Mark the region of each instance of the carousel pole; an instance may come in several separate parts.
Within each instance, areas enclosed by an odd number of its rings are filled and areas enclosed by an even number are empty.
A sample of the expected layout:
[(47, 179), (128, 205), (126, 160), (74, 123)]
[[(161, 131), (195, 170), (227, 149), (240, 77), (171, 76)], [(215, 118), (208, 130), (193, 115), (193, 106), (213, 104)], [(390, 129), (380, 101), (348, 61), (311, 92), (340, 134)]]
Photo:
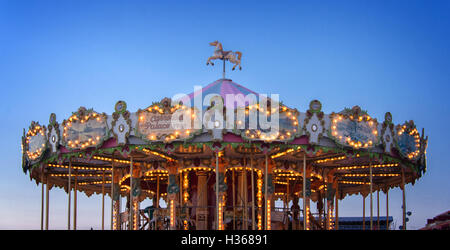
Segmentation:
[(339, 230), (339, 212), (338, 207), (339, 197), (338, 199), (339, 195), (339, 184), (337, 180), (336, 181), (336, 187), (335, 204), (335, 230)]
[(303, 197), (303, 229), (306, 230), (307, 230), (307, 219), (306, 219), (308, 215), (306, 213), (306, 156), (304, 153), (303, 158), (303, 185), (302, 189)]
[(254, 199), (255, 201), (254, 184), (254, 179), (253, 162), (253, 157), (251, 157), (251, 184), (252, 202), (252, 230), (254, 230), (256, 229), (255, 222), (255, 204)]
[(77, 187), (78, 185), (77, 180), (77, 176), (76, 174), (78, 173), (75, 173), (75, 178), (74, 182), (75, 180), (74, 189), (74, 208), (73, 229), (76, 230), (77, 226)]
[(379, 190), (377, 190), (377, 230), (379, 230), (380, 226), (380, 214), (379, 199)]
[(387, 188), (386, 193), (386, 230), (389, 230), (389, 194), (388, 194), (389, 192), (389, 188)]
[(268, 230), (268, 224), (269, 226), (268, 219), (268, 157), (266, 152), (265, 157), (265, 177), (264, 175), (265, 180), (264, 184), (265, 184), (265, 204), (265, 230)]
[(45, 229), (48, 230), (49, 224), (49, 190), (48, 175), (46, 175), (46, 216)]
[(371, 159), (369, 163), (370, 181), (370, 230), (373, 230), (373, 194), (372, 196), (373, 188), (373, 179), (372, 168), (372, 164)]
[(68, 186), (68, 226), (67, 226), (69, 231), (70, 230), (70, 226), (71, 212), (71, 174), (72, 162), (70, 157), (69, 159), (69, 165)]
[(113, 196), (114, 190), (114, 153), (112, 154), (111, 169), (111, 191), (110, 195), (111, 199), (111, 220), (110, 224), (111, 230), (115, 229), (117, 228), (113, 228), (113, 224), (114, 208), (114, 200)]
[[(284, 212), (288, 211), (289, 209), (289, 195), (290, 189), (289, 176), (287, 179), (286, 195), (286, 210)], [(286, 226), (289, 227), (289, 225)], [(294, 223), (294, 220), (293, 221)]]
[[(157, 195), (156, 193), (157, 198), (156, 203), (156, 207), (155, 210), (158, 211), (158, 215), (160, 211), (159, 210), (159, 206), (160, 192), (159, 192), (160, 190), (159, 175), (157, 175)], [(155, 226), (154, 230), (156, 230), (157, 226), (158, 219), (156, 219), (155, 222)], [(151, 204), (154, 205), (155, 205), (155, 204)]]
[(244, 226), (244, 212), (245, 214), (244, 205), (244, 187), (244, 182), (243, 171), (241, 171), (239, 172), (238, 181), (238, 190), (239, 188), (238, 194), (239, 200), (238, 198), (239, 203), (239, 207), (242, 212), (241, 217), (241, 226), (240, 230), (243, 230)]
[(183, 204), (183, 179), (182, 181), (183, 175), (181, 170), (180, 173), (179, 179), (180, 195), (179, 197), (180, 201), (180, 213), (181, 215), (181, 211)]
[(402, 167), (401, 171), (402, 179), (402, 192), (403, 204), (402, 209), (403, 207), (403, 230), (406, 230), (406, 205), (405, 188), (405, 177), (404, 170)]
[(236, 197), (235, 190), (235, 171), (233, 168), (232, 177), (232, 183), (233, 199), (233, 230), (236, 230), (236, 225), (235, 220), (236, 222), (235, 214), (236, 216), (236, 212), (235, 195)]
[(157, 176), (157, 197), (156, 204), (154, 204), (152, 205), (156, 205), (156, 209), (160, 208), (159, 207), (160, 191), (159, 193), (160, 189), (160, 178), (158, 174)]
[(129, 228), (127, 229), (132, 230), (133, 230), (133, 206), (132, 195), (133, 183), (132, 179), (133, 173), (133, 158), (131, 154), (130, 157), (130, 186), (129, 203), (129, 212), (128, 210), (129, 215), (129, 219), (128, 224)]
[(41, 178), (41, 230), (45, 229), (44, 228), (44, 198), (45, 200), (44, 193), (44, 176), (43, 171), (42, 169)]
[(219, 219), (219, 208), (220, 204), (219, 197), (219, 163), (218, 152), (216, 152), (216, 165), (215, 169), (216, 173), (215, 172), (216, 178), (216, 185), (215, 183), (216, 189), (216, 229), (219, 230), (220, 230)]
[(104, 214), (105, 210), (104, 212), (105, 195), (105, 172), (103, 169), (102, 180), (102, 230), (104, 230)]
[[(184, 222), (181, 218), (183, 210), (183, 172), (181, 171), (180, 170), (179, 179), (180, 177), (179, 182), (180, 191), (179, 200), (179, 212), (181, 224), (183, 226), (182, 228), (184, 229)], [(190, 210), (187, 207), (186, 209), (186, 222), (189, 215), (188, 211)]]
[(365, 198), (364, 194), (362, 194), (363, 200), (363, 229), (361, 230), (365, 230), (366, 229), (365, 224)]
[(248, 186), (247, 179), (247, 174), (246, 167), (244, 167), (243, 176), (243, 188), (244, 208), (244, 212), (243, 214), (244, 218), (243, 223), (244, 221), (244, 229), (247, 230), (248, 230), (248, 209), (247, 205), (248, 201), (248, 189), (247, 184)]

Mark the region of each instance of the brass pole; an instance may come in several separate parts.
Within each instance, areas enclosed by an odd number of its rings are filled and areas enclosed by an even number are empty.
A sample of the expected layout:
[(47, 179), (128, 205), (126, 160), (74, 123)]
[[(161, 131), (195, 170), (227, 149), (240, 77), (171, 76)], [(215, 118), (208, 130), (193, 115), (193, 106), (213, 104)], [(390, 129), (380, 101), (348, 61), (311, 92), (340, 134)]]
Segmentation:
[(339, 213), (338, 207), (339, 197), (338, 199), (339, 195), (339, 185), (337, 180), (336, 182), (336, 187), (335, 204), (335, 230), (339, 230), (339, 215), (338, 211)]
[(216, 178), (216, 214), (216, 229), (219, 230), (220, 230), (219, 223), (219, 208), (220, 204), (219, 197), (219, 171), (218, 164), (219, 166), (218, 155), (218, 151), (216, 154), (216, 168), (215, 166), (216, 174), (215, 172)]
[(363, 199), (363, 230), (365, 230), (366, 229), (365, 224), (365, 198), (364, 194), (362, 195)]
[(303, 154), (303, 190), (303, 224), (304, 230), (307, 230), (307, 217), (308, 215), (306, 213), (306, 177), (306, 156), (307, 155)]
[(254, 184), (254, 178), (253, 161), (253, 156), (251, 159), (251, 182), (252, 202), (252, 230), (254, 230), (256, 229), (255, 222), (255, 204), (254, 199), (255, 201)]
[(130, 156), (130, 186), (129, 203), (129, 228), (127, 229), (132, 230), (133, 230), (133, 205), (132, 194), (133, 184), (132, 180), (133, 176), (133, 158), (131, 154)]
[(386, 230), (389, 230), (389, 197), (388, 192), (389, 194), (389, 188), (387, 188), (386, 195)]
[(401, 171), (402, 177), (402, 185), (403, 207), (403, 230), (406, 230), (406, 205), (405, 188), (405, 177), (404, 170), (403, 167)]
[(370, 179), (370, 230), (373, 230), (373, 198), (372, 194), (373, 190), (373, 181), (372, 176), (373, 178), (372, 172), (372, 168), (371, 159), (369, 163)]
[(248, 195), (247, 178), (247, 174), (246, 167), (244, 167), (243, 176), (243, 183), (244, 207), (244, 214), (243, 212), (244, 220), (244, 229), (247, 230), (248, 230), (248, 210), (247, 206), (248, 200)]
[(77, 179), (77, 175), (76, 175), (77, 173), (75, 172), (75, 178), (74, 182), (75, 180), (74, 187), (74, 216), (73, 229), (76, 230), (77, 226), (77, 184), (78, 186)]
[(233, 199), (233, 230), (236, 230), (236, 225), (235, 220), (236, 220), (235, 216), (236, 212), (235, 195), (236, 197), (235, 190), (235, 171), (233, 168), (232, 173), (232, 183)]
[[(160, 211), (159, 208), (159, 202), (160, 196), (159, 191), (160, 187), (159, 180), (159, 173), (157, 176), (157, 195), (156, 193), (157, 198), (155, 211), (158, 211), (158, 215)], [(158, 222), (158, 218), (155, 218), (155, 226), (154, 230), (158, 229), (157, 228)], [(153, 203), (152, 205), (154, 205)]]
[(379, 199), (379, 190), (377, 190), (377, 230), (381, 229), (380, 228), (380, 214)]
[(103, 170), (102, 181), (102, 230), (104, 230), (104, 214), (105, 210), (104, 212), (105, 194), (105, 170)]
[(45, 229), (44, 228), (44, 198), (45, 200), (44, 193), (44, 184), (45, 186), (44, 179), (44, 175), (43, 170), (42, 168), (41, 179), (41, 230)]
[(268, 205), (267, 207), (268, 201), (268, 181), (268, 157), (266, 152), (265, 157), (265, 200), (264, 198), (265, 204), (265, 229), (268, 230)]
[(69, 162), (69, 168), (68, 185), (68, 227), (67, 225), (69, 231), (70, 230), (71, 212), (71, 174), (72, 162), (70, 157)]
[[(114, 153), (112, 154), (111, 169), (111, 191), (110, 195), (111, 199), (111, 219), (110, 224), (111, 230), (115, 229), (117, 228), (113, 228), (113, 224), (114, 206), (114, 201), (113, 197), (114, 189)], [(121, 222), (116, 222), (119, 223)]]
[(183, 204), (183, 175), (181, 170), (180, 172), (179, 180), (180, 194), (180, 211), (181, 211)]
[(48, 230), (49, 224), (49, 190), (48, 175), (46, 175), (46, 222), (45, 229)]

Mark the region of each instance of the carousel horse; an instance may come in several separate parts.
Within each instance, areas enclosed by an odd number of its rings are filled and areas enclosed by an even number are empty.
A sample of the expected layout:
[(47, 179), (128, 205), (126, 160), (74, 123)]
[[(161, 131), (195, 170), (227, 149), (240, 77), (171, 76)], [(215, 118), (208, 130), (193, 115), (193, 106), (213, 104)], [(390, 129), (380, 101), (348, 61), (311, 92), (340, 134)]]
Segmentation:
[(241, 65), (241, 61), (242, 53), (238, 51), (235, 52), (231, 51), (223, 51), (223, 48), (221, 43), (216, 40), (216, 41), (209, 43), (211, 46), (215, 46), (214, 52), (213, 56), (209, 57), (206, 64), (208, 65), (210, 64), (214, 66), (214, 64), (211, 60), (221, 59), (222, 60), (228, 60), (232, 63), (234, 64), (232, 70), (235, 70), (236, 66), (239, 66), (240, 71), (242, 69)]

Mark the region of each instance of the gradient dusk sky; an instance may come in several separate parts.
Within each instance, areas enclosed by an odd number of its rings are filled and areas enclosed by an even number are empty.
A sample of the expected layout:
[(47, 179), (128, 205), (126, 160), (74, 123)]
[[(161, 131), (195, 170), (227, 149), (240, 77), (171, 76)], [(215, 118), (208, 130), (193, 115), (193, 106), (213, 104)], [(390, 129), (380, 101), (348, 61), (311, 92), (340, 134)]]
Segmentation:
[[(413, 212), (407, 229), (418, 229), (424, 226), (427, 219), (450, 209), (450, 134), (447, 130), (450, 122), (450, 1), (382, 0), (304, 1), (38, 1), (0, 0), (0, 104), (1, 128), (0, 229), (40, 229), (41, 189), (21, 170), (21, 131), (35, 121), (47, 125), (51, 113), (56, 113), (59, 123), (82, 106), (111, 114), (118, 99), (126, 101), (131, 112), (178, 93), (191, 93), (195, 84), (205, 86), (221, 77), (221, 66), (206, 66), (206, 60), (214, 51), (207, 43), (217, 40), (223, 43), (225, 50), (242, 51), (242, 71), (228, 72), (228, 78), (258, 93), (279, 94), (284, 104), (305, 112), (311, 100), (320, 99), (325, 113), (338, 112), (347, 107), (358, 105), (380, 121), (384, 120), (384, 112), (390, 111), (396, 124), (413, 119), (420, 132), (423, 127), (429, 137), (427, 173), (413, 185), (409, 184), (406, 189), (407, 210)], [(101, 196), (88, 197), (82, 192), (78, 197), (78, 228), (85, 229), (101, 227)], [(67, 224), (67, 195), (59, 187), (50, 191), (50, 229), (65, 229)], [(362, 196), (347, 196), (339, 205), (339, 216), (362, 216)], [(401, 222), (401, 190), (397, 188), (389, 192), (390, 211), (397, 229)], [(381, 215), (385, 215), (385, 194), (380, 194)], [(106, 198), (106, 217), (110, 217), (110, 199)]]

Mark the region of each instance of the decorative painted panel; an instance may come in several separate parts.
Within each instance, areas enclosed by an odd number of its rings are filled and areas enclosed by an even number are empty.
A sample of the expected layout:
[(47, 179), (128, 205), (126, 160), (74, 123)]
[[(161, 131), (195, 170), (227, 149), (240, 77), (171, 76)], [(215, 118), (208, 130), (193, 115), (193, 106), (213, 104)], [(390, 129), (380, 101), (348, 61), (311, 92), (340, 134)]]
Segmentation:
[(357, 149), (360, 148), (369, 148), (377, 145), (378, 141), (378, 124), (376, 120), (377, 119), (373, 119), (364, 112), (361, 111), (359, 107), (355, 106), (352, 110), (345, 110), (342, 112), (337, 114), (333, 113), (331, 116), (332, 121), (331, 128), (331, 135), (339, 144), (344, 145), (350, 146)]
[(415, 159), (419, 156), (420, 150), (420, 136), (413, 121), (409, 121), (404, 123), (403, 125), (398, 125), (396, 129), (397, 129), (396, 140), (397, 147), (402, 155), (403, 156), (409, 159)]
[(64, 129), (62, 138), (63, 144), (66, 148), (73, 149), (83, 149), (91, 147), (99, 147), (106, 138), (108, 134), (108, 129), (106, 121), (106, 114), (99, 114), (95, 112), (91, 109), (87, 110), (82, 106), (78, 111), (71, 116), (68, 120), (64, 120), (62, 124)]
[(42, 155), (47, 145), (46, 129), (45, 126), (40, 126), (39, 123), (33, 122), (32, 122), (26, 135), (25, 147), (24, 151), (28, 160), (33, 161), (39, 159)]

